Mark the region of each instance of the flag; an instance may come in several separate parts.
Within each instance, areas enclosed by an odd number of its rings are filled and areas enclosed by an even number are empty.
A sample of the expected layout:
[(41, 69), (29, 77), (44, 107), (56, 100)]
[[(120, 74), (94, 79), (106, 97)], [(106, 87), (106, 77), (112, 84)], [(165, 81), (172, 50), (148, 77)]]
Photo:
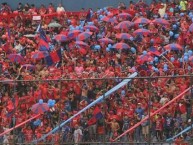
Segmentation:
[(46, 64), (49, 66), (52, 66), (54, 63), (51, 56), (49, 55), (45, 57)]
[(53, 62), (54, 63), (55, 63), (59, 62), (62, 58), (61, 49), (57, 49), (59, 50), (53, 51), (51, 52), (50, 55)]
[(38, 43), (39, 47), (39, 50), (42, 51), (48, 51), (49, 50), (49, 46), (47, 37), (40, 24), (37, 29), (37, 30), (39, 33), (40, 34), (39, 39), (39, 45)]
[(88, 121), (88, 125), (93, 125), (94, 124), (103, 117), (103, 113), (102, 115), (100, 108), (97, 106), (96, 106), (93, 112), (93, 117)]
[(91, 10), (89, 9), (86, 16), (86, 22), (90, 22), (91, 20)]
[(152, 46), (152, 47), (149, 48), (150, 53), (155, 55), (158, 56), (161, 54), (156, 48)]
[(7, 31), (9, 40), (11, 39), (11, 34), (10, 29), (11, 28), (7, 27)]

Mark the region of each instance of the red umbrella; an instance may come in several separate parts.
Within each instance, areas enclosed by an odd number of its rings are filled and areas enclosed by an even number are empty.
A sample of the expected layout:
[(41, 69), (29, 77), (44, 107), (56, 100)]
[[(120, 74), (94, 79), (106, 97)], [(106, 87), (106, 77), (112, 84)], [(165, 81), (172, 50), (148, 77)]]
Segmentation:
[(136, 24), (147, 24), (151, 22), (149, 19), (145, 18), (139, 18), (133, 22)]
[(38, 103), (34, 104), (31, 109), (33, 113), (38, 114), (42, 114), (50, 109), (49, 108), (49, 107), (47, 103), (43, 103), (43, 101), (41, 98)]
[(97, 26), (92, 25), (88, 25), (84, 26), (84, 29), (89, 29), (91, 31), (95, 31), (93, 32), (98, 31), (100, 30), (96, 27)]
[(78, 45), (88, 47), (90, 46), (86, 43), (82, 41), (76, 41), (75, 44)]
[(133, 24), (135, 23), (128, 21), (122, 21), (124, 22), (120, 22), (116, 27), (115, 25), (115, 28), (120, 29), (127, 29), (135, 25)]
[(11, 54), (7, 56), (9, 57), (8, 58), (11, 62), (15, 62), (20, 63), (24, 61), (24, 59), (21, 55), (17, 54)]
[(106, 16), (107, 17), (102, 18), (102, 22), (103, 21), (111, 23), (118, 23), (116, 19), (115, 18)]
[(154, 19), (152, 22), (152, 23), (164, 25), (169, 25), (170, 23), (166, 20), (161, 18), (157, 18), (158, 19)]
[(69, 32), (67, 37), (70, 39), (72, 39), (78, 36), (82, 31), (78, 30), (74, 30)]
[(129, 45), (128, 45), (125, 43), (117, 43), (113, 45), (112, 48), (121, 49), (126, 49), (130, 48)]
[(100, 38), (102, 39), (97, 40), (102, 43), (102, 42), (105, 43), (111, 43), (109, 44), (114, 43), (114, 41), (108, 38)]
[(55, 36), (54, 39), (60, 42), (63, 42), (68, 41), (68, 40), (67, 36), (62, 34), (59, 34)]
[(31, 53), (31, 58), (36, 59), (40, 59), (44, 58), (50, 54), (46, 51), (36, 51)]
[(82, 33), (78, 35), (77, 40), (84, 40), (88, 38), (92, 35), (92, 32), (82, 32)]
[(129, 37), (133, 37), (129, 34), (127, 33), (119, 33), (121, 34), (116, 34), (116, 38), (121, 39), (126, 39), (127, 40), (131, 38)]
[(163, 47), (167, 50), (183, 50), (183, 47), (181, 45), (174, 43), (173, 44), (169, 44)]
[(128, 13), (120, 13), (118, 16), (118, 17), (123, 18), (127, 18), (132, 17), (132, 15)]
[(138, 29), (134, 31), (133, 34), (138, 35), (147, 35), (151, 33), (151, 31), (147, 29)]

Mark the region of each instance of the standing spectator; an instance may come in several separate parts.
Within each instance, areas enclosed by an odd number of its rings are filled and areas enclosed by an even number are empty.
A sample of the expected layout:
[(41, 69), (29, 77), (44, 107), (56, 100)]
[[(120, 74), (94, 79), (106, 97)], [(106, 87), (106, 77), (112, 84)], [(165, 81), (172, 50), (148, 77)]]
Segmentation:
[(56, 11), (58, 13), (65, 12), (65, 10), (61, 3), (59, 3), (59, 4)]
[(74, 135), (74, 139), (75, 145), (78, 145), (79, 142), (81, 142), (83, 134), (82, 131), (78, 125), (77, 123), (75, 126)]
[(156, 137), (158, 141), (162, 141), (163, 139), (163, 120), (161, 115), (159, 114), (158, 114), (155, 122), (156, 124), (156, 129), (155, 127), (156, 131)]
[(17, 9), (18, 12), (22, 12), (23, 8), (23, 4), (21, 3), (19, 3)]
[(55, 9), (52, 3), (50, 3), (48, 7), (48, 13), (50, 14), (55, 12)]

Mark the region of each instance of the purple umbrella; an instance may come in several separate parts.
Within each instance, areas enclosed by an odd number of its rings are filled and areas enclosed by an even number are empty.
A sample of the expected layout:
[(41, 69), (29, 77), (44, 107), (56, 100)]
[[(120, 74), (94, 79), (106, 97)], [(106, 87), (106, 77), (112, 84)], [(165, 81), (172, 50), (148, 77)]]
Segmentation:
[(43, 101), (41, 98), (38, 103), (34, 104), (31, 109), (34, 114), (43, 114), (45, 112), (49, 110), (49, 107), (47, 103), (43, 103)]
[(173, 44), (169, 44), (163, 47), (167, 50), (183, 50), (183, 47), (181, 45), (174, 43)]
[(84, 40), (88, 38), (92, 35), (92, 32), (82, 32), (82, 33), (78, 35), (77, 40)]
[(111, 23), (118, 23), (116, 19), (115, 18), (106, 16), (107, 17), (102, 18), (102, 22), (103, 21)]
[(35, 69), (35, 66), (30, 64), (25, 64), (21, 66), (23, 67), (21, 68), (25, 68), (30, 70), (31, 69)]
[(123, 18), (127, 18), (132, 17), (132, 15), (127, 13), (120, 13), (118, 16), (118, 17)]
[(113, 45), (112, 48), (121, 49), (126, 49), (130, 48), (129, 45), (128, 45), (125, 43), (117, 43)]
[(44, 58), (50, 54), (46, 51), (36, 51), (31, 53), (31, 58), (36, 59), (40, 59)]
[(102, 43), (102, 42), (105, 43), (111, 43), (109, 44), (114, 43), (114, 41), (108, 38), (100, 38), (102, 39), (97, 40)]
[(96, 27), (97, 26), (92, 25), (88, 25), (84, 26), (85, 31), (87, 29), (89, 29), (91, 31), (95, 31), (93, 32), (98, 31), (100, 30)]
[(134, 31), (133, 34), (136, 35), (147, 35), (151, 33), (151, 31), (147, 29), (138, 29)]
[(78, 45), (88, 47), (90, 46), (86, 43), (82, 41), (76, 41), (75, 44)]
[(193, 22), (189, 27), (189, 31), (192, 32), (193, 32)]
[(135, 25), (133, 24), (135, 23), (128, 21), (122, 21), (124, 22), (120, 22), (117, 26), (114, 27), (117, 29), (127, 29)]
[(21, 55), (17, 54), (11, 54), (7, 56), (9, 57), (8, 58), (10, 61), (16, 63), (14, 62), (20, 63), (24, 61), (24, 59)]
[(82, 31), (78, 30), (74, 30), (70, 32), (69, 32), (67, 37), (70, 39), (72, 39), (78, 36)]
[(139, 18), (133, 22), (136, 24), (147, 24), (151, 22), (149, 19), (145, 18)]
[(127, 40), (130, 39), (131, 35), (127, 33), (119, 33), (121, 34), (116, 34), (116, 38), (121, 39)]
[(169, 25), (170, 23), (166, 20), (161, 18), (157, 18), (158, 19), (154, 19), (152, 22), (152, 23), (164, 25)]
[(54, 37), (54, 38), (56, 41), (63, 42), (68, 41), (68, 40), (67, 36), (62, 34), (59, 34)]

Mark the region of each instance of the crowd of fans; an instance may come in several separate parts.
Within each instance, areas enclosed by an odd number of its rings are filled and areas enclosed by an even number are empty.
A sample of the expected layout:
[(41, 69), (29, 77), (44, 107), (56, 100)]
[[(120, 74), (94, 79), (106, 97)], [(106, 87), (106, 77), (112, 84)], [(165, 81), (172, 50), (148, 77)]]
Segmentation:
[[(79, 142), (108, 141), (114, 138), (147, 116), (149, 112), (153, 112), (187, 89), (192, 83), (190, 77), (180, 77), (180, 75), (188, 75), (192, 74), (193, 61), (193, 26), (191, 27), (193, 19), (193, 1), (189, 1), (183, 0), (179, 1), (165, 2), (154, 0), (149, 6), (140, 0), (137, 4), (131, 1), (128, 7), (123, 3), (120, 3), (117, 9), (107, 7), (99, 9), (95, 12), (91, 9), (85, 12), (81, 11), (78, 15), (69, 15), (60, 3), (56, 9), (51, 3), (47, 8), (43, 5), (39, 8), (33, 5), (19, 3), (17, 10), (12, 11), (6, 2), (2, 4), (0, 12), (1, 16), (0, 27), (0, 72), (1, 76), (0, 91), (0, 113), (1, 133), (17, 125), (34, 116), (34, 112), (30, 108), (41, 99), (46, 103), (50, 99), (55, 100), (55, 105), (51, 106), (49, 110), (40, 116), (6, 134), (1, 137), (1, 142), (10, 144), (13, 140), (20, 143), (25, 142), (29, 143), (47, 133), (71, 116), (102, 95), (107, 91), (122, 81), (121, 77), (126, 77), (137, 71), (139, 76), (165, 76), (168, 78), (134, 79), (125, 86), (111, 95), (101, 103), (89, 109), (64, 126), (57, 132), (47, 137), (44, 142), (60, 141), (65, 142)], [(149, 141), (149, 137), (155, 141), (164, 141), (173, 136), (192, 124), (192, 118), (191, 92), (189, 91), (175, 102), (147, 121), (143, 123), (125, 136), (121, 138), (121, 141), (128, 141), (132, 142)], [(49, 54), (60, 51), (61, 57), (51, 64), (48, 63), (46, 57), (41, 55), (41, 32), (36, 30), (39, 26), (46, 34), (47, 43), (50, 49), (46, 50)], [(103, 116), (92, 122), (92, 121), (96, 107), (100, 110)], [(191, 131), (183, 134), (180, 138), (187, 140), (192, 137)], [(41, 15), (41, 19), (35, 20), (28, 15), (33, 16)], [(88, 33), (89, 36), (79, 37), (82, 32)], [(122, 22), (127, 23), (126, 27), (118, 23)], [(35, 52), (36, 53), (42, 57), (33, 57)], [(59, 24), (56, 26), (49, 26), (50, 23)], [(68, 80), (64, 81), (60, 81), (61, 78)], [(139, 33), (134, 31), (140, 29)], [(117, 47), (115, 43), (120, 43)], [(62, 37), (57, 38), (58, 34)], [(11, 59), (16, 56), (19, 58)], [(142, 20), (146, 18), (147, 22)], [(125, 45), (129, 48), (123, 48)], [(171, 76), (179, 76), (174, 78)]]

